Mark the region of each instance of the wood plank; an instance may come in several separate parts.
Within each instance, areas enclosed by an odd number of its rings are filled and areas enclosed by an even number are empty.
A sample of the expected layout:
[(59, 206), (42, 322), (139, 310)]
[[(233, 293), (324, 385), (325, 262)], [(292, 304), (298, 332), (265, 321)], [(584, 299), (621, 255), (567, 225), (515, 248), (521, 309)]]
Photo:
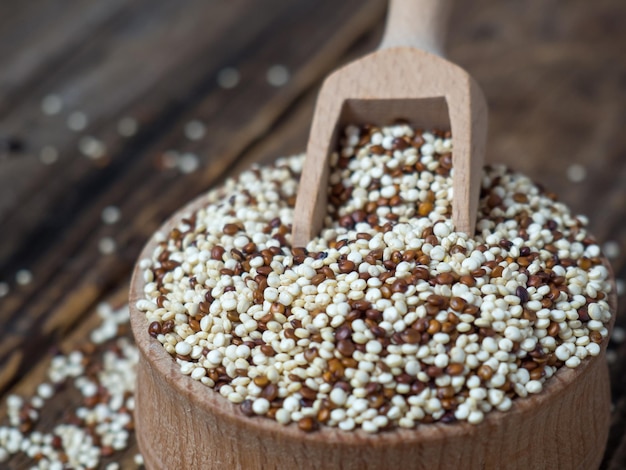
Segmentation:
[[(156, 3), (148, 1), (141, 2), (143, 9), (125, 16), (122, 22), (112, 24), (84, 50), (67, 58), (59, 73), (42, 81), (40, 88), (23, 97), (19, 110), (3, 120), (0, 134), (25, 136), (28, 153), (21, 158), (12, 160), (2, 173), (0, 183), (11, 181), (11, 185), (0, 184), (0, 220), (27, 228), (39, 220), (47, 200), (66, 188), (97, 172), (98, 168), (81, 156), (77, 148), (80, 136), (95, 135), (106, 144), (109, 155), (118, 155), (121, 147), (128, 143), (115, 132), (117, 120), (127, 113), (139, 120), (144, 130), (144, 141), (160, 134), (165, 126), (171, 125), (180, 109), (189, 105), (194, 99), (194, 89), (200, 86), (215, 87), (214, 76), (222, 61), (227, 61), (256, 39), (258, 34), (270, 27), (274, 17), (266, 8), (247, 8), (247, 2), (240, 0), (231, 4), (216, 4), (215, 8), (207, 9), (204, 2), (196, 0), (183, 5), (170, 2)], [(57, 94), (63, 101), (68, 112), (51, 118), (40, 112), (40, 100), (49, 93)], [(67, 129), (66, 121), (69, 111), (83, 111), (91, 122), (80, 135)], [(43, 145), (54, 145), (61, 155), (59, 163), (49, 167), (41, 166), (36, 156)], [(232, 35), (243, 21), (251, 24), (243, 33)], [(234, 36), (227, 44), (219, 41), (221, 36)], [(147, 64), (137, 61), (137, 57), (149, 57)], [(17, 185), (15, 179), (20, 177), (25, 182)], [(266, 6), (277, 6), (282, 3), (277, 1)]]
[[(91, 2), (87, 0), (73, 0), (69, 2), (61, 0), (36, 0), (27, 2), (12, 2), (3, 4), (0, 19), (0, 62), (2, 69), (0, 76), (0, 117), (4, 117), (30, 90), (50, 75), (55, 73), (62, 63), (82, 49), (121, 15), (128, 15), (132, 10), (132, 5), (124, 0), (114, 0), (107, 2)], [(57, 13), (63, 11), (62, 16)], [(49, 21), (52, 16), (55, 20)]]
[[(7, 258), (6, 271), (16, 270), (21, 263), (30, 263), (36, 281), (6, 299), (2, 316), (11, 331), (4, 342), (0, 342), (0, 356), (23, 345), (27, 334), (44, 344), (71, 327), (79, 316), (125, 272), (129, 272), (139, 248), (164, 217), (191, 197), (210, 186), (248, 146), (266, 133), (297, 97), (325, 74), (351, 44), (381, 18), (383, 3), (371, 1), (363, 5), (362, 13), (355, 12), (354, 4), (337, 9), (329, 2), (305, 9), (290, 7), (267, 25), (267, 40), (250, 43), (246, 53), (250, 56), (241, 70), (261, 70), (281, 58), (292, 70), (292, 80), (282, 89), (272, 89), (258, 75), (227, 94), (214, 86), (214, 71), (192, 90), (186, 104), (161, 115), (156, 125), (111, 157), (108, 167), (81, 172), (68, 164), (68, 171), (76, 174), (65, 175), (59, 184), (74, 184), (73, 194), (46, 190), (26, 200), (22, 210), (30, 220), (13, 220), (22, 233), (3, 232), (6, 242), (3, 248)], [(187, 143), (181, 133), (181, 125), (195, 117), (200, 117), (207, 124), (208, 136), (201, 149), (205, 157), (204, 169), (192, 175), (180, 176), (171, 171), (163, 172), (154, 168), (154, 158), (169, 148), (178, 148)], [(96, 250), (98, 241), (110, 228), (101, 226), (99, 215), (102, 207), (116, 202), (128, 217), (116, 235), (117, 244), (122, 248), (120, 256), (101, 257)], [(284, 35), (299, 34), (306, 47), (288, 49), (277, 55), (286, 37), (275, 33), (278, 23), (285, 23)], [(42, 211), (61, 208), (53, 226), (44, 228), (37, 224)], [(15, 325), (23, 310), (28, 310), (32, 328), (21, 332)], [(254, 118), (241, 123), (241, 110), (247, 107)], [(331, 30), (338, 28), (335, 35), (317, 31), (324, 21)], [(325, 21), (331, 9), (338, 14), (332, 22)], [(318, 38), (322, 43), (304, 43), (307, 37)], [(54, 246), (53, 256), (42, 256)], [(83, 162), (76, 156), (77, 166)], [(306, 18), (308, 27), (301, 27)], [(21, 366), (17, 374), (25, 372)]]

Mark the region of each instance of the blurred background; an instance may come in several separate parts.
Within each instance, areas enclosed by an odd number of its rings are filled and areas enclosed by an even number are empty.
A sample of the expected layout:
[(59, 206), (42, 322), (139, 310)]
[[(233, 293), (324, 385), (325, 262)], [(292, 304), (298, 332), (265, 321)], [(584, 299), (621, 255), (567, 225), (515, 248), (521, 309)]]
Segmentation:
[[(135, 258), (152, 232), (182, 204), (254, 163), (304, 151), (316, 93), (323, 78), (336, 67), (375, 48), (381, 36), (387, 2), (380, 0), (179, 0), (108, 0), (100, 3), (87, 0), (0, 0), (0, 396), (21, 382), (36, 381), (37, 367), (53, 347), (94, 316), (94, 307), (103, 300), (123, 304)], [(619, 0), (472, 0), (456, 2), (451, 15), (447, 56), (467, 70), (483, 88), (489, 105), (488, 162), (511, 165), (551, 189), (577, 213), (588, 214), (592, 231), (614, 265), (620, 294), (624, 291), (626, 223), (626, 60), (626, 2)], [(618, 329), (609, 352), (615, 405), (613, 426), (605, 461), (606, 468), (626, 468), (626, 399), (624, 330)]]

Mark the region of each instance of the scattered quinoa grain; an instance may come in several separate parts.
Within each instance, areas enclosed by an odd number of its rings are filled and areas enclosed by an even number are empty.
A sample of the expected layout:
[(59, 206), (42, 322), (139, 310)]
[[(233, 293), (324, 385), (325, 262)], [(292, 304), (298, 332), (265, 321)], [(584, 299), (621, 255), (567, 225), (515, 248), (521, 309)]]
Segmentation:
[(220, 70), (217, 75), (217, 82), (220, 87), (224, 89), (231, 89), (237, 86), (240, 80), (240, 75), (237, 69), (231, 67), (227, 67)]
[(579, 164), (572, 164), (567, 167), (566, 171), (567, 177), (571, 182), (577, 183), (581, 182), (585, 180), (587, 175), (587, 171), (585, 167)]
[[(128, 338), (115, 335), (100, 342), (101, 351), (96, 352), (98, 345), (88, 343), (66, 355), (58, 354), (52, 357), (47, 372), (47, 381), (36, 386), (36, 394), (29, 398), (11, 394), (6, 398), (6, 412), (8, 423), (0, 423), (0, 462), (13, 462), (12, 457), (29, 468), (60, 470), (67, 468), (105, 468), (113, 470), (121, 467), (115, 462), (104, 464), (103, 460), (128, 447), (134, 426), (133, 413), (134, 406), (135, 368), (139, 354), (137, 349)], [(102, 321), (91, 334), (100, 330), (111, 321), (119, 325), (129, 323), (128, 305), (115, 310), (107, 304), (101, 304), (97, 309)], [(45, 407), (48, 401), (60, 393), (67, 394), (64, 404), (69, 405), (57, 421), (40, 420), (39, 410)], [(143, 460), (138, 453), (135, 457), (135, 465), (142, 465)], [(75, 400), (76, 391), (83, 399)]]
[(187, 152), (180, 156), (177, 162), (177, 166), (181, 174), (189, 174), (195, 172), (199, 167), (200, 162), (198, 156), (193, 153)]
[(43, 113), (50, 116), (58, 114), (62, 111), (63, 107), (63, 102), (62, 98), (58, 95), (54, 94), (48, 94), (42, 99), (41, 104), (41, 108)]
[(101, 158), (105, 156), (106, 152), (106, 147), (104, 143), (100, 140), (92, 136), (85, 136), (80, 138), (78, 143), (79, 151), (85, 156), (91, 159), (96, 160)]
[(136, 119), (132, 117), (127, 116), (120, 119), (117, 124), (117, 130), (118, 134), (124, 137), (130, 137), (136, 134), (138, 130), (139, 125)]
[(85, 113), (79, 111), (75, 111), (70, 113), (67, 119), (67, 127), (71, 130), (77, 132), (83, 131), (87, 127), (88, 123), (88, 119)]
[(184, 133), (186, 137), (190, 140), (195, 141), (201, 140), (205, 136), (206, 132), (206, 126), (201, 121), (197, 120), (192, 120), (185, 124), (184, 129)]
[(116, 250), (117, 245), (114, 239), (110, 237), (104, 237), (99, 240), (98, 244), (98, 248), (101, 254), (108, 255), (114, 253)]
[(102, 220), (105, 224), (110, 225), (117, 223), (120, 219), (121, 215), (121, 210), (116, 206), (107, 206), (102, 210), (101, 217)]
[(40, 151), (39, 156), (41, 162), (46, 165), (50, 165), (54, 163), (58, 160), (59, 154), (58, 150), (52, 146), (49, 145), (42, 147)]
[(289, 70), (283, 65), (277, 64), (270, 67), (267, 72), (266, 77), (269, 84), (275, 87), (280, 87), (284, 85), (289, 81), (290, 75)]
[(17, 272), (15, 276), (16, 282), (19, 285), (24, 286), (29, 284), (32, 282), (33, 278), (32, 272), (26, 269), (22, 269), (18, 271)]
[(611, 339), (614, 343), (619, 344), (623, 343), (626, 339), (626, 330), (623, 328), (619, 326), (615, 326), (613, 329), (611, 336)]
[(619, 258), (621, 250), (620, 249), (620, 244), (616, 241), (611, 240), (604, 243), (602, 247), (602, 250), (605, 256), (609, 259), (615, 259)]

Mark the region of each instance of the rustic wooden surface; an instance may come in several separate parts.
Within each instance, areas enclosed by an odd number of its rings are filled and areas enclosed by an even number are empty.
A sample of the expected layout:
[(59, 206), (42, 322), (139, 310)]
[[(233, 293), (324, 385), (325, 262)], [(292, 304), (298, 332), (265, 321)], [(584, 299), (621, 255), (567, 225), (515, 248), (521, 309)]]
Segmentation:
[[(104, 299), (123, 303), (133, 262), (151, 232), (177, 208), (206, 189), (253, 163), (304, 150), (316, 90), (325, 75), (340, 64), (374, 48), (382, 33), (385, 5), (383, 0), (264, 0), (235, 0), (226, 2), (147, 0), (94, 2), (86, 0), (35, 0), (20, 2), (0, 1), (0, 281), (9, 283), (9, 293), (0, 300), (0, 393), (28, 393), (41, 381), (54, 344), (69, 350), (85, 341), (85, 333), (95, 321), (94, 306)], [(619, 0), (559, 0), (474, 0), (457, 3), (452, 11), (447, 55), (474, 76), (486, 93), (490, 115), (487, 161), (505, 163), (527, 173), (561, 196), (577, 212), (589, 215), (592, 231), (601, 243), (616, 241), (621, 250), (612, 261), (618, 279), (626, 279), (626, 166), (620, 164), (626, 152), (626, 63), (624, 59), (626, 4)], [(609, 352), (614, 411), (603, 469), (626, 469), (626, 344), (611, 343)], [(198, 154), (201, 165), (190, 175), (165, 167), (163, 154), (170, 149)], [(78, 152), (80, 138), (93, 135), (106, 144), (106, 156), (94, 161)], [(282, 64), (291, 72), (289, 81), (278, 88), (267, 83), (266, 72), (274, 64)], [(41, 98), (52, 93), (63, 97), (63, 113), (48, 117), (41, 112)], [(241, 81), (232, 89), (219, 88), (216, 77), (223, 67), (236, 67)], [(192, 118), (204, 122), (208, 133), (199, 141), (189, 141), (182, 130)], [(138, 133), (128, 139), (115, 132), (119, 119), (127, 115), (139, 121)], [(65, 121), (71, 111), (83, 111), (90, 121), (82, 132), (69, 131)], [(69, 399), (60, 395), (42, 419), (41, 427), (51, 426)], [(100, 214), (104, 206), (117, 205), (123, 217), (116, 225), (103, 225)], [(52, 144), (60, 151), (58, 162), (46, 166), (38, 159), (41, 147)], [(586, 179), (574, 183), (567, 178), (567, 168), (576, 163), (586, 170)], [(104, 256), (97, 247), (102, 237), (113, 237), (118, 250)], [(16, 284), (14, 275), (23, 268), (32, 271), (33, 281), (23, 286)], [(135, 446), (107, 461), (132, 462)], [(16, 456), (5, 468), (25, 468), (25, 459)], [(623, 295), (616, 325), (626, 325)]]

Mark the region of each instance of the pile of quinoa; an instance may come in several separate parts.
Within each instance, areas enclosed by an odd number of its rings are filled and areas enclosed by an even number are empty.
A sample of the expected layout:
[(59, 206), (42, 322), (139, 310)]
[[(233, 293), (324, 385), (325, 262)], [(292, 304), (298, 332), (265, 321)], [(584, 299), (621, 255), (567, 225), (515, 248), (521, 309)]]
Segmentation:
[[(128, 459), (120, 462), (121, 453), (134, 443), (134, 417), (136, 370), (139, 353), (128, 334), (129, 310), (127, 304), (115, 310), (110, 304), (102, 303), (96, 308), (101, 323), (90, 332), (88, 341), (82, 342), (80, 347), (65, 354), (58, 350), (47, 366), (46, 373), (31, 395), (8, 394), (5, 405), (6, 417), (0, 412), (0, 468), (28, 468), (32, 470), (96, 469), (117, 470), (128, 468)], [(143, 458), (140, 453), (133, 456), (134, 468), (143, 467)]]
[(492, 410), (507, 411), (516, 398), (538, 393), (560, 367), (577, 368), (587, 356), (597, 356), (608, 334), (610, 280), (598, 245), (585, 229), (587, 222), (525, 176), (498, 165), (484, 168), (475, 236), (455, 231), (451, 218), (452, 182), (452, 145), (450, 133), (416, 131), (403, 124), (382, 128), (348, 126), (339, 151), (331, 159), (328, 213), (322, 233), (305, 247), (291, 247), (290, 230), (303, 155), (279, 160), (273, 166), (255, 167), (209, 193), (207, 206), (185, 216), (170, 233), (156, 233), (158, 244), (150, 259), (142, 259), (145, 298), (135, 304), (148, 317), (149, 332), (180, 365), (180, 372), (213, 388), (249, 416), (259, 415), (309, 431), (328, 426), (373, 433), (396, 428), (413, 428), (422, 423), (466, 421), (477, 425)]

